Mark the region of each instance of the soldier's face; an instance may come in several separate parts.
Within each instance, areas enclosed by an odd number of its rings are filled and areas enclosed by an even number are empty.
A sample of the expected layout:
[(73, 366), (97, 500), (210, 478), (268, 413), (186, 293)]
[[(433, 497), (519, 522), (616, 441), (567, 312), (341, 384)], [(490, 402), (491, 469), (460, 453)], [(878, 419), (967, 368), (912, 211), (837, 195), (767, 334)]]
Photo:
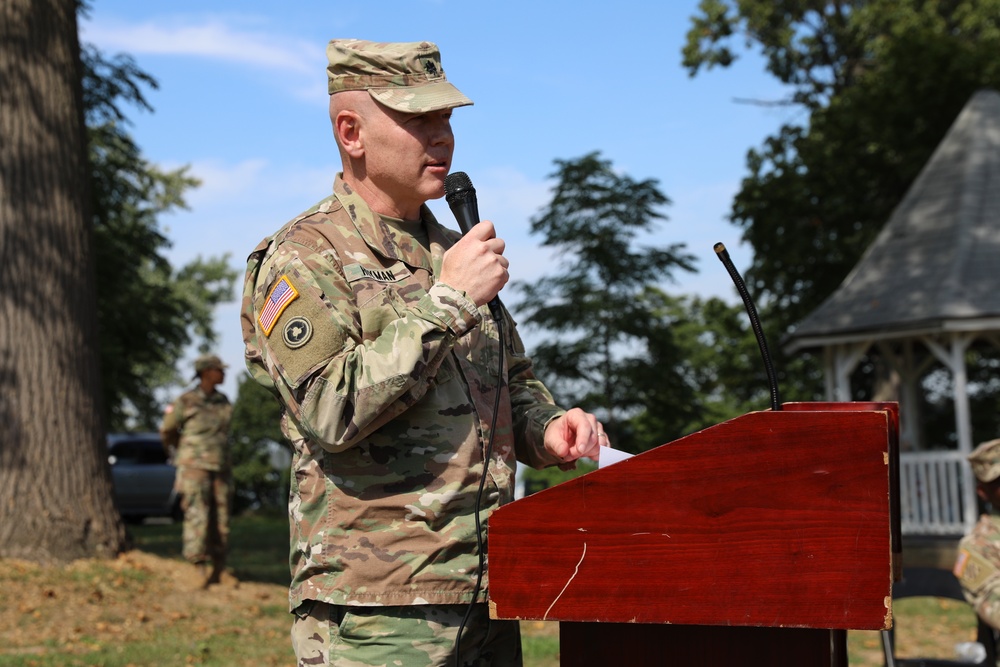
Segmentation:
[(203, 376), (211, 383), (215, 385), (221, 384), (224, 380), (225, 374), (224, 370), (220, 368), (210, 368), (203, 371)]
[(444, 181), (450, 168), (454, 147), (454, 137), (450, 122), (452, 113), (451, 109), (419, 114), (402, 113), (372, 102), (373, 112), (367, 114), (364, 131), (365, 166), (369, 180), (398, 212), (397, 217), (416, 221), (420, 206), (428, 200), (442, 197), (444, 193)]
[(996, 511), (1000, 511), (1000, 479), (987, 483), (977, 483), (977, 493), (982, 500), (987, 503)]

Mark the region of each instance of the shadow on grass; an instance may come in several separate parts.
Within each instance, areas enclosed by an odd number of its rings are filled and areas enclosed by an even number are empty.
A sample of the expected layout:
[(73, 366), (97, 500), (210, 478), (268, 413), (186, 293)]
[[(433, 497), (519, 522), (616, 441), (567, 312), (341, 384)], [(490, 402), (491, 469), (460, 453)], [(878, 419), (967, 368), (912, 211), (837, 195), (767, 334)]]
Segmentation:
[[(237, 578), (243, 581), (278, 584), (286, 586), (290, 583), (289, 564), (289, 531), (287, 514), (276, 510), (242, 514), (230, 520), (230, 548), (227, 566)], [(164, 558), (182, 560), (182, 524), (178, 522), (148, 522), (128, 526), (134, 548)]]

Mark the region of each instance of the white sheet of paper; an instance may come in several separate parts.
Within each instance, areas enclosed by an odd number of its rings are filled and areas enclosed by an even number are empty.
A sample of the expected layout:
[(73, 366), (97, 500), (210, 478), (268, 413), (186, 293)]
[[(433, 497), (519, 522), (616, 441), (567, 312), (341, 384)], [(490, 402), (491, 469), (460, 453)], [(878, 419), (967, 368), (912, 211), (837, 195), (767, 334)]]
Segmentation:
[(633, 456), (632, 454), (619, 450), (614, 449), (609, 446), (607, 447), (601, 447), (599, 458), (599, 469), (612, 464), (629, 458)]

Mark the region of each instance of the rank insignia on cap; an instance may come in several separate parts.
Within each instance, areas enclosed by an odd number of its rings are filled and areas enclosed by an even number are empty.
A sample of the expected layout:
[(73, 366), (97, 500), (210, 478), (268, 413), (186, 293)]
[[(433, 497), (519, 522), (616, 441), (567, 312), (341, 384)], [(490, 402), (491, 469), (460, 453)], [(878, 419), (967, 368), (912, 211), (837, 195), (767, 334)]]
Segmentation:
[(266, 336), (269, 336), (275, 324), (284, 310), (293, 301), (300, 295), (292, 285), (286, 276), (282, 276), (277, 283), (273, 286), (266, 299), (258, 317), (258, 321), (262, 330)]
[(283, 332), (283, 339), (286, 345), (291, 349), (296, 349), (302, 347), (311, 339), (313, 330), (310, 322), (306, 317), (296, 316), (291, 319), (284, 327)]

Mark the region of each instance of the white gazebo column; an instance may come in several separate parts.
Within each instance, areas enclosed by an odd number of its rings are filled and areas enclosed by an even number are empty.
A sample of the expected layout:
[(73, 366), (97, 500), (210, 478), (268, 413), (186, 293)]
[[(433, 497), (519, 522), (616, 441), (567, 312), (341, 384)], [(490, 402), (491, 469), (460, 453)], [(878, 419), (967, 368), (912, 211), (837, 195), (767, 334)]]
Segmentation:
[(827, 367), (827, 371), (825, 375), (827, 382), (826, 391), (829, 401), (848, 402), (852, 400), (850, 385), (850, 375), (871, 344), (868, 340), (860, 343), (848, 344), (839, 344), (824, 348)]
[(901, 366), (901, 381), (900, 394), (901, 412), (900, 416), (902, 449), (907, 449), (911, 451), (922, 451), (925, 447), (922, 434), (920, 412), (920, 400), (921, 394), (918, 390), (919, 379), (925, 367), (930, 365), (929, 357), (922, 365), (918, 366), (914, 352), (914, 339), (906, 339), (903, 343), (903, 358)]
[[(966, 350), (976, 337), (971, 334), (956, 334), (949, 335), (949, 346), (947, 350), (941, 345), (930, 339), (924, 339), (925, 344), (938, 359), (949, 368), (953, 378), (953, 384), (956, 430), (958, 450), (965, 458), (973, 449), (972, 440), (971, 411), (967, 391), (967, 373), (965, 361)], [(963, 520), (968, 529), (976, 523), (977, 505), (974, 479), (969, 465), (961, 465), (963, 485)]]

